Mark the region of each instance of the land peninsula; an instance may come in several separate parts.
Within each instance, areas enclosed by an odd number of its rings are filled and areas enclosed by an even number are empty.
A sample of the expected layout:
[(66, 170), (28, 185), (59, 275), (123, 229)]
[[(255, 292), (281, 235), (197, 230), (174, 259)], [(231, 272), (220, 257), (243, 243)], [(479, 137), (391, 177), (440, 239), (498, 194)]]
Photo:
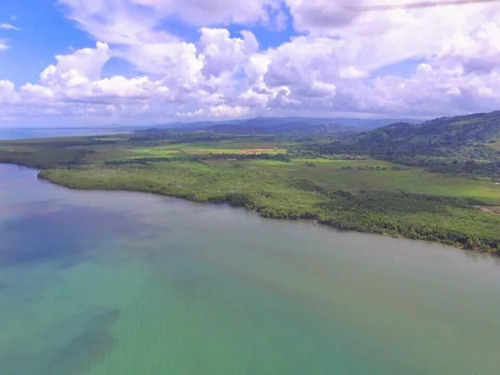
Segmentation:
[(340, 229), (376, 233), (437, 242), (500, 256), (500, 112), (444, 118), (417, 124), (401, 122), (371, 129), (340, 125), (328, 119), (254, 119), (231, 123), (156, 128), (118, 135), (7, 141), (0, 141), (0, 163), (13, 163), (40, 169), (39, 177), (70, 188), (81, 189), (123, 190), (147, 192), (186, 199), (197, 202), (227, 203), (255, 211), (264, 217), (280, 219), (308, 219)]

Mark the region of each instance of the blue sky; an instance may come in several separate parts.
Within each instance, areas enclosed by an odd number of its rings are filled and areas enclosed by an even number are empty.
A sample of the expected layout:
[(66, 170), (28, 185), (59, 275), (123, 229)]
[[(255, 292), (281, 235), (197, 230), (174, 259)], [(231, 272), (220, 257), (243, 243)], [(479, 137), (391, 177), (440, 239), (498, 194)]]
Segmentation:
[(275, 116), (430, 117), (500, 109), (500, 3), (480, 1), (459, 6), (439, 6), (424, 8), (399, 8), (381, 11), (357, 11), (371, 6), (401, 4), (401, 1), (350, 0), (257, 0), (250, 2), (231, 0), (215, 0), (210, 2), (163, 0), (3, 0), (0, 4), (0, 126), (44, 123), (89, 125), (154, 123), (261, 116)]
[(21, 86), (28, 81), (37, 81), (39, 73), (47, 66), (54, 63), (54, 55), (70, 52), (71, 48), (82, 48), (95, 43), (92, 37), (76, 28), (74, 23), (63, 16), (63, 8), (54, 1), (46, 0), (34, 0), (12, 1), (8, 0), (0, 2), (0, 23), (10, 24), (22, 30), (0, 30), (0, 38), (8, 41), (10, 48), (2, 53), (0, 60), (0, 79), (9, 79)]
[[(9, 24), (22, 30), (0, 30), (0, 38), (7, 41), (10, 45), (8, 50), (3, 53), (0, 62), (0, 79), (8, 79), (18, 85), (22, 85), (28, 81), (34, 82), (38, 80), (38, 76), (45, 67), (55, 63), (55, 55), (71, 53), (74, 49), (79, 49), (94, 45), (96, 41), (92, 36), (78, 28), (78, 24), (65, 17), (66, 7), (54, 0), (31, 0), (15, 1), (7, 0), (0, 4), (0, 23)], [(228, 28), (232, 36), (238, 36), (242, 30), (251, 30), (258, 38), (262, 48), (276, 47), (289, 40), (293, 36), (298, 35), (294, 30), (290, 19), (287, 19), (283, 27), (279, 29), (264, 27), (260, 25), (232, 25)], [(186, 41), (194, 43), (200, 38), (199, 28), (185, 23), (176, 16), (167, 18), (158, 24), (158, 29), (164, 29)], [(119, 74), (130, 76), (137, 73), (126, 60), (115, 58), (105, 65), (103, 75), (108, 76)], [(216, 24), (212, 27), (224, 26)]]

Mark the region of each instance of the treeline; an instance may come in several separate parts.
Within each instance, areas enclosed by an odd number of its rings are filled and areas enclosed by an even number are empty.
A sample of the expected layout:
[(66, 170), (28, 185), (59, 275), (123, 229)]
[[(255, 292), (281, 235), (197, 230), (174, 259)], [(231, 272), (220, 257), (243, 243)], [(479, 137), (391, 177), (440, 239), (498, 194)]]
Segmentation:
[(6, 163), (17, 164), (39, 169), (43, 169), (63, 167), (67, 167), (84, 164), (84, 160), (86, 156), (94, 152), (93, 150), (79, 149), (62, 149), (42, 148), (37, 150), (24, 152), (20, 151), (0, 151), (0, 163)]
[[(492, 234), (491, 227), (487, 229), (481, 227), (481, 215), (477, 210), (470, 208), (470, 203), (475, 203), (466, 200), (413, 194), (376, 191), (368, 191), (355, 193), (339, 190), (327, 194), (328, 199), (318, 205), (319, 211), (304, 212), (288, 210), (279, 205), (262, 207), (252, 205), (247, 197), (239, 197), (239, 202), (248, 207), (255, 210), (265, 217), (283, 219), (313, 219), (339, 229), (401, 236), (406, 238), (433, 241), (473, 250), (486, 249), (494, 253), (500, 253), (500, 236)], [(479, 225), (472, 225), (471, 221), (477, 218)], [(314, 186), (308, 186), (308, 190), (314, 190)]]
[[(351, 191), (332, 189), (331, 185), (319, 185), (308, 179), (288, 177), (261, 169), (256, 171), (243, 168), (199, 168), (195, 165), (178, 168), (175, 163), (167, 162), (135, 166), (131, 164), (116, 165), (92, 164), (74, 168), (45, 170), (38, 176), (72, 188), (143, 191), (172, 196), (199, 202), (223, 202), (253, 210), (265, 217), (280, 219), (312, 219), (337, 228), (385, 234), (432, 241), (495, 253), (499, 253), (500, 239), (500, 215), (484, 212), (471, 206), (482, 202), (477, 201), (390, 191)], [(238, 155), (245, 158), (249, 155)], [(280, 156), (268, 155), (275, 158)]]
[(132, 144), (143, 144), (152, 143), (160, 141), (166, 141), (171, 144), (200, 143), (214, 143), (224, 141), (231, 141), (233, 142), (244, 141), (248, 142), (253, 140), (262, 142), (275, 141), (277, 137), (270, 135), (257, 135), (259, 134), (248, 135), (220, 134), (203, 130), (191, 130), (187, 129), (183, 131), (177, 130), (171, 130), (149, 129), (151, 130), (138, 131), (131, 135), (129, 141)]
[(237, 161), (262, 159), (263, 160), (272, 160), (284, 162), (291, 162), (291, 157), (287, 154), (280, 153), (278, 154), (270, 154), (266, 153), (262, 154), (257, 153), (253, 154), (216, 153), (209, 153), (205, 154), (188, 154), (180, 156), (170, 157), (153, 157), (135, 158), (123, 160), (109, 161), (104, 162), (107, 165), (113, 165), (117, 166), (122, 165), (141, 164), (146, 165), (150, 163), (165, 162), (175, 162), (179, 161), (198, 162), (217, 160), (222, 160)]
[[(472, 209), (465, 200), (412, 194), (374, 191), (353, 193), (345, 191), (336, 191), (327, 194), (328, 198), (312, 210), (303, 210), (301, 206), (295, 209), (293, 205), (282, 205), (279, 201), (269, 202), (262, 206), (252, 194), (230, 194), (218, 197), (214, 201), (225, 202), (257, 211), (261, 216), (269, 218), (294, 220), (299, 219), (317, 220), (321, 223), (340, 229), (391, 235), (414, 239), (433, 241), (474, 250), (487, 249), (493, 253), (500, 253), (500, 237), (477, 225), (471, 225), (471, 221), (475, 216), (479, 221), (481, 216), (479, 211)], [(314, 186), (308, 186), (307, 190), (314, 190)], [(450, 219), (453, 212), (456, 219)], [(419, 220), (411, 219), (412, 215)]]

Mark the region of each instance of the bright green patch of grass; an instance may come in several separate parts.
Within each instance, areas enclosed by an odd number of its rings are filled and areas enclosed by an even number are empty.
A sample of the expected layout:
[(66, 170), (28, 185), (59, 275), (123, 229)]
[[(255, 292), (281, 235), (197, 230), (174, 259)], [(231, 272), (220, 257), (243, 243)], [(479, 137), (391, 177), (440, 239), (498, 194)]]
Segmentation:
[[(449, 176), (428, 172), (422, 169), (412, 168), (402, 168), (395, 164), (371, 159), (360, 160), (297, 159), (293, 159), (289, 164), (272, 160), (255, 160), (238, 162), (241, 168), (247, 168), (253, 170), (265, 170), (270, 173), (283, 176), (306, 179), (325, 189), (332, 190), (338, 189), (359, 191), (374, 190), (393, 191), (397, 192), (402, 191), (411, 193), (475, 199), (488, 204), (496, 205), (500, 204), (500, 187), (496, 185), (489, 179), (472, 179), (464, 177)], [(222, 168), (224, 163), (217, 166)]]

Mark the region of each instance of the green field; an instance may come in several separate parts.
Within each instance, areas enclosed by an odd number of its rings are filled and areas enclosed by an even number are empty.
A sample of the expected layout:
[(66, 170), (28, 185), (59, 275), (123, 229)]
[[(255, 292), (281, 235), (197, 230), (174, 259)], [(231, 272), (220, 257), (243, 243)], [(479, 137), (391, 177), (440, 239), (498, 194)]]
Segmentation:
[[(307, 179), (326, 189), (342, 189), (358, 191), (368, 190), (403, 191), (418, 194), (425, 194), (452, 197), (476, 199), (491, 205), (500, 205), (500, 189), (489, 178), (481, 179), (475, 179), (451, 176), (428, 172), (422, 169), (412, 168), (400, 168), (398, 165), (382, 161), (370, 159), (364, 160), (337, 160), (317, 159), (313, 160), (301, 159), (295, 159), (288, 163), (258, 160), (240, 164), (246, 167), (259, 169), (264, 167), (270, 172)], [(314, 167), (307, 167), (308, 162), (315, 163)]]
[(476, 208), (479, 206), (500, 206), (500, 188), (491, 178), (441, 174), (362, 156), (343, 160), (333, 156), (310, 158), (298, 157), (292, 152), (298, 144), (283, 140), (260, 139), (256, 137), (232, 140), (194, 140), (190, 142), (170, 137), (163, 139), (139, 139), (132, 135), (110, 137), (54, 139), (50, 140), (0, 142), (0, 161), (22, 164), (42, 169), (39, 176), (58, 184), (78, 189), (97, 189), (143, 191), (172, 196), (199, 202), (223, 202), (245, 207), (269, 218), (293, 219), (311, 219), (342, 229), (348, 229), (430, 240), (481, 251), (498, 253), (500, 245), (500, 215)]

